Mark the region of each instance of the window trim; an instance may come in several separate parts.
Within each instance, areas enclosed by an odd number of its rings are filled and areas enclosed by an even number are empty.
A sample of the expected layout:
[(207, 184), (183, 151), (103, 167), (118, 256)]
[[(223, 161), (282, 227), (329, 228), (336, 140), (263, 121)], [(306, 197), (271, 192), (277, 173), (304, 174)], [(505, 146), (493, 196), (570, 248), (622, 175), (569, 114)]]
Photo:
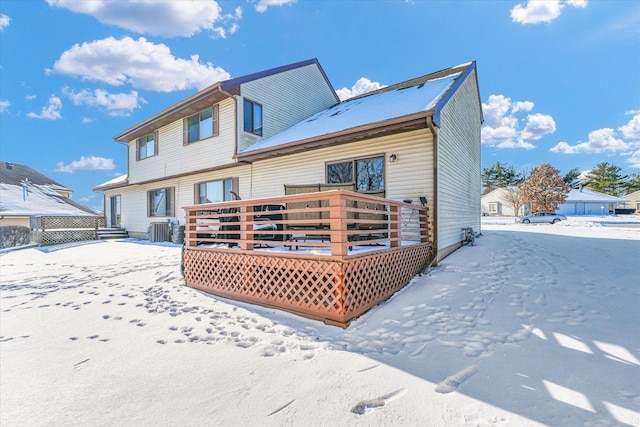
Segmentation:
[[(352, 163), (352, 183), (354, 183), (356, 193), (357, 192), (362, 192), (364, 193), (374, 191), (374, 192), (383, 191), (386, 193), (386, 173), (387, 171), (385, 159), (386, 159), (386, 154), (376, 154), (368, 156), (361, 157), (357, 157), (339, 160), (327, 162), (325, 162), (325, 182), (329, 184), (329, 174), (328, 168), (330, 165), (350, 162)], [(381, 159), (382, 161), (383, 174), (382, 179), (382, 187), (377, 190), (370, 190), (360, 191), (358, 190), (357, 173), (357, 162), (362, 161), (374, 160), (375, 159)]]
[[(219, 136), (220, 131), (219, 126), (220, 121), (219, 118), (219, 104), (215, 104), (210, 107), (203, 109), (196, 113), (188, 116), (183, 119), (183, 146), (187, 146), (212, 138)], [(204, 138), (200, 138), (200, 135), (198, 135), (199, 139), (193, 141), (189, 141), (189, 119), (193, 117), (198, 116), (198, 125), (200, 126), (201, 121), (200, 118), (201, 114), (207, 110), (211, 110), (212, 114), (211, 118), (212, 122), (212, 135)]]
[[(158, 140), (159, 133), (156, 129), (156, 131), (152, 132), (141, 137), (136, 139), (136, 161), (141, 161), (153, 157), (157, 156), (159, 151), (159, 147)], [(154, 154), (149, 156), (141, 157), (140, 154), (141, 143), (141, 139), (149, 137), (151, 135), (153, 135), (154, 147)]]
[[(165, 187), (161, 188), (152, 189), (147, 191), (147, 217), (152, 218), (164, 218), (171, 217), (175, 216), (175, 187)], [(167, 212), (167, 215), (154, 215), (152, 211), (152, 207), (151, 198), (152, 193), (158, 191), (162, 191), (163, 189), (165, 192), (165, 198), (168, 190), (169, 192), (169, 212)], [(166, 206), (167, 201), (165, 201), (165, 208)]]
[[(243, 103), (243, 128), (244, 132), (250, 133), (257, 136), (263, 136), (264, 132), (264, 105), (250, 99), (244, 98)], [(258, 128), (256, 128), (255, 121), (255, 109), (256, 105), (260, 107), (260, 118), (261, 126)], [(247, 129), (247, 109), (246, 107), (247, 103), (251, 105), (250, 112), (251, 129)], [(259, 130), (259, 132), (256, 131)]]
[[(224, 177), (226, 178), (214, 179), (205, 181), (201, 181), (194, 184), (194, 204), (206, 204), (200, 202), (200, 186), (203, 184), (218, 182), (223, 182), (223, 191), (224, 189), (224, 181), (231, 181), (231, 190), (237, 194), (238, 194), (239, 190), (239, 177)], [(215, 201), (211, 203), (216, 203)], [(224, 197), (224, 191), (223, 194)]]

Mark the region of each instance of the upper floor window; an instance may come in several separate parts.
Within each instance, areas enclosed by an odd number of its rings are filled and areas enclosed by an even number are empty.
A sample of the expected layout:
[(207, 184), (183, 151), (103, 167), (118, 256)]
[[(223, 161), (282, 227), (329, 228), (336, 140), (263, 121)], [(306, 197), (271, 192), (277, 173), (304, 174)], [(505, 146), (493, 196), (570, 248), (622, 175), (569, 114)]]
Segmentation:
[(226, 179), (222, 180), (212, 181), (200, 183), (196, 185), (196, 203), (204, 204), (205, 203), (214, 203), (232, 200), (234, 200), (233, 193), (238, 184), (234, 185), (234, 179)]
[(171, 187), (148, 191), (148, 216), (153, 217), (174, 216), (174, 189)]
[(384, 157), (374, 157), (376, 158), (360, 159), (327, 164), (326, 168), (327, 176), (327, 183), (345, 183), (354, 182), (356, 191), (377, 191), (384, 190)]
[(262, 105), (245, 99), (244, 102), (244, 131), (252, 133), (261, 136), (263, 135), (262, 109)]
[(218, 105), (217, 104), (210, 108), (189, 117), (185, 119), (184, 124), (185, 129), (184, 133), (185, 137), (183, 143), (188, 144), (218, 135), (219, 133), (218, 117), (219, 113)]
[(152, 133), (138, 139), (137, 142), (137, 159), (140, 160), (153, 156), (157, 154), (156, 143), (157, 137), (155, 132)]

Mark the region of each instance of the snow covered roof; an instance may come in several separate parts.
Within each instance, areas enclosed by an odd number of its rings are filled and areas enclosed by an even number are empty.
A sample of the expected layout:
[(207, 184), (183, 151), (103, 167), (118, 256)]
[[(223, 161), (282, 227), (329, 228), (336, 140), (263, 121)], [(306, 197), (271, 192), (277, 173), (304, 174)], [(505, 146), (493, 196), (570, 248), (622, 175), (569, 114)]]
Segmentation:
[(92, 190), (97, 191), (102, 191), (107, 190), (111, 188), (115, 188), (119, 187), (128, 183), (128, 174), (123, 174), (113, 179), (98, 185), (92, 188)]
[(52, 216), (78, 216), (97, 215), (94, 211), (75, 202), (67, 197), (60, 195), (55, 189), (48, 185), (28, 184), (30, 185), (17, 185), (0, 183), (0, 215), (5, 216), (28, 216), (28, 217), (41, 215)]
[(629, 200), (601, 193), (583, 188), (582, 190), (578, 189), (572, 189), (569, 193), (565, 203), (621, 203), (628, 202)]
[(21, 185), (27, 179), (29, 183), (41, 185), (47, 185), (53, 188), (67, 192), (73, 191), (68, 188), (28, 166), (4, 161), (0, 161), (0, 183), (15, 185)]
[(368, 126), (383, 125), (395, 119), (408, 118), (421, 114), (430, 113), (434, 116), (439, 115), (439, 111), (457, 87), (475, 67), (475, 63), (472, 62), (390, 86), (347, 100), (314, 115), (284, 131), (254, 144), (240, 152), (237, 157), (241, 160), (246, 160), (267, 152), (271, 155), (278, 148), (283, 148), (291, 144), (304, 144), (304, 142), (325, 138), (347, 131), (355, 132)]

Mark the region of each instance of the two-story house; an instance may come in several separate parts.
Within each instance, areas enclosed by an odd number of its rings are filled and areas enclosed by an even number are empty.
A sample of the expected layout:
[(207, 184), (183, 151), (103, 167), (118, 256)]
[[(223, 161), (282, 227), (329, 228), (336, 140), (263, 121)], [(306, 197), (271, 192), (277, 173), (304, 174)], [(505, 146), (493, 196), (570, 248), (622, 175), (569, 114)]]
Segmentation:
[[(106, 212), (110, 212), (110, 226), (119, 220), (132, 236), (156, 240), (160, 229), (170, 222), (185, 225), (182, 267), (186, 284), (213, 294), (283, 309), (342, 327), (410, 282), (413, 276), (461, 246), (480, 226), (480, 129), (482, 117), (475, 62), (442, 70), (340, 102), (318, 61), (313, 59), (217, 83), (115, 136), (115, 140), (128, 146), (128, 175), (94, 188), (105, 192)], [(281, 243), (279, 251), (263, 250), (271, 242)], [(262, 214), (274, 206), (276, 213)]]
[(108, 225), (122, 225), (132, 237), (148, 238), (151, 222), (177, 221), (184, 225), (185, 216), (183, 207), (201, 203), (225, 201), (238, 197), (242, 200), (284, 195), (285, 185), (353, 182), (357, 191), (373, 192), (394, 200), (426, 201), (431, 213), (432, 236), (439, 260), (459, 247), (463, 238), (462, 228), (471, 227), (478, 232), (480, 225), (480, 130), (482, 115), (475, 61), (422, 76), (341, 102), (318, 61), (313, 59), (217, 83), (116, 135), (114, 140), (128, 149), (128, 175), (93, 188), (104, 193)]

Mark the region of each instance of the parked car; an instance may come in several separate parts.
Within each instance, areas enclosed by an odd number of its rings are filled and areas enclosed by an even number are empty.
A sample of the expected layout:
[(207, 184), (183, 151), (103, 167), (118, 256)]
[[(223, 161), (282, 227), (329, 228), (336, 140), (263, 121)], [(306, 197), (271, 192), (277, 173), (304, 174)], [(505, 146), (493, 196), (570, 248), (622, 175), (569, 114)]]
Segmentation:
[(524, 224), (533, 223), (549, 223), (554, 224), (562, 220), (567, 220), (567, 217), (565, 215), (548, 212), (538, 212), (528, 215), (524, 216), (520, 218), (520, 222)]

